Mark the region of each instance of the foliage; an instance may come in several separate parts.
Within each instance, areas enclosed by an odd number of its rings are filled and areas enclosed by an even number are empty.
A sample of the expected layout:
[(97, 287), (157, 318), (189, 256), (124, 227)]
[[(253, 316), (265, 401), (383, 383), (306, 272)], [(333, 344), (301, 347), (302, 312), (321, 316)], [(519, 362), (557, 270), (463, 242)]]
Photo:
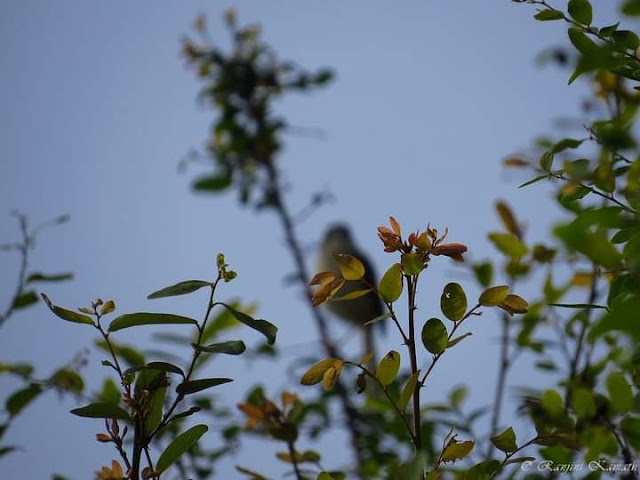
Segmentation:
[[(34, 373), (35, 367), (29, 363), (13, 363), (6, 360), (0, 361), (0, 374), (11, 375), (21, 382), (20, 388), (8, 394), (4, 401), (6, 416), (0, 424), (0, 441), (23, 411), (34, 401), (50, 390), (54, 390), (61, 394), (71, 394), (77, 397), (82, 396), (85, 386), (84, 381), (78, 370), (87, 362), (83, 353), (77, 355), (69, 364), (55, 368), (47, 378), (40, 378)], [(0, 328), (16, 314), (38, 303), (38, 298), (35, 288), (36, 284), (67, 281), (73, 278), (73, 274), (67, 272), (50, 274), (30, 270), (30, 255), (36, 244), (36, 240), (44, 229), (66, 223), (70, 218), (65, 215), (41, 223), (32, 228), (26, 215), (15, 212), (14, 215), (18, 220), (21, 237), (19, 241), (0, 245), (0, 250), (18, 252), (20, 258), (15, 289), (7, 305), (0, 313)], [(14, 445), (2, 445), (0, 449), (0, 458), (20, 448)]]
[[(151, 293), (148, 298), (152, 299), (189, 294), (204, 288), (209, 290), (206, 312), (201, 322), (187, 317), (172, 314), (139, 312), (117, 316), (107, 326), (103, 324), (104, 318), (116, 310), (115, 302), (98, 299), (76, 312), (54, 305), (46, 295), (42, 294), (45, 303), (56, 316), (64, 320), (93, 327), (99, 334), (111, 357), (101, 363), (115, 372), (122, 391), (111, 395), (104, 394), (101, 400), (72, 410), (72, 414), (82, 417), (104, 420), (106, 431), (96, 434), (96, 441), (113, 444), (125, 467), (114, 459), (111, 468), (103, 467), (97, 474), (98, 478), (111, 479), (157, 479), (184, 455), (193, 450), (199, 439), (209, 430), (206, 424), (197, 424), (178, 434), (174, 426), (182, 429), (185, 419), (201, 410), (198, 400), (187, 402), (191, 395), (231, 382), (231, 378), (195, 378), (196, 372), (201, 365), (200, 357), (216, 353), (239, 355), (246, 350), (244, 342), (237, 340), (206, 344), (211, 334), (210, 326), (219, 323), (220, 317), (211, 317), (215, 307), (222, 307), (238, 322), (260, 332), (270, 345), (275, 342), (277, 327), (265, 320), (256, 319), (226, 303), (213, 300), (219, 283), (232, 281), (237, 275), (235, 271), (229, 270), (223, 254), (217, 256), (217, 277), (212, 281), (191, 280), (178, 283)], [(113, 340), (112, 334), (122, 330), (148, 325), (190, 325), (196, 327), (191, 359), (187, 367), (164, 361), (143, 362), (123, 368), (123, 350)], [(150, 449), (152, 442), (158, 442), (168, 435), (172, 438), (154, 464)], [(173, 379), (177, 379), (173, 398), (167, 393)], [(211, 469), (198, 472), (200, 477), (208, 475)]]
[[(335, 256), (340, 272), (308, 272), (292, 216), (283, 197), (278, 160), (288, 123), (277, 115), (274, 101), (285, 94), (327, 85), (333, 76), (326, 68), (313, 74), (279, 58), (260, 38), (258, 26), (239, 27), (232, 11), (225, 18), (233, 41), (229, 53), (210, 42), (203, 16), (195, 24), (201, 41), (186, 40), (182, 51), (204, 85), (199, 97), (217, 112), (204, 155), (214, 170), (195, 179), (195, 192), (237, 191), (241, 204), (271, 211), (278, 216), (324, 350), (321, 358), (300, 359), (293, 367), (305, 366), (299, 382), (306, 386), (304, 399), (294, 391), (269, 392), (257, 385), (236, 406), (246, 419), (243, 427), (231, 418), (222, 435), (229, 444), (245, 435), (260, 436), (286, 448), (275, 455), (297, 479), (373, 478), (410, 480), (439, 479), (543, 478), (541, 472), (523, 473), (528, 467), (542, 461), (556, 472), (579, 465), (597, 465), (582, 478), (599, 478), (612, 468), (629, 467), (640, 451), (640, 330), (636, 319), (640, 306), (640, 152), (635, 138), (640, 85), (640, 41), (635, 33), (616, 24), (599, 26), (589, 0), (569, 0), (561, 9), (543, 0), (512, 0), (535, 6), (534, 19), (566, 25), (571, 49), (553, 56), (562, 64), (573, 63), (568, 83), (587, 79), (594, 87), (582, 130), (562, 137), (538, 139), (531, 155), (512, 155), (504, 161), (507, 167), (529, 172), (520, 188), (550, 187), (565, 218), (545, 241), (530, 239), (524, 224), (505, 200), (495, 203), (502, 229), (487, 234), (498, 259), (468, 261), (467, 245), (445, 241), (448, 234), (431, 227), (405, 235), (395, 218), (377, 231), (385, 251), (396, 256), (377, 283), (366, 282), (364, 261), (349, 255)], [(196, 373), (215, 354), (242, 355), (248, 350), (242, 340), (215, 341), (219, 332), (242, 323), (263, 335), (270, 351), (278, 329), (236, 302), (214, 302), (217, 285), (237, 277), (219, 255), (215, 280), (186, 280), (153, 292), (151, 299), (209, 291), (206, 313), (201, 321), (174, 314), (142, 312), (120, 315), (104, 326), (102, 319), (116, 310), (115, 302), (96, 300), (78, 312), (59, 307), (42, 295), (53, 314), (66, 321), (93, 327), (100, 335), (96, 345), (111, 356), (102, 363), (117, 374), (89, 404), (72, 410), (73, 415), (103, 420), (106, 431), (98, 433), (95, 440), (112, 445), (120, 458), (97, 471), (97, 478), (160, 479), (174, 464), (182, 478), (213, 476), (213, 463), (232, 449), (206, 450), (199, 442), (209, 429), (205, 423), (187, 425), (187, 417), (230, 419), (204, 392), (233, 380), (227, 377), (201, 378)], [(489, 309), (499, 314), (501, 329), (495, 397), (490, 405), (467, 406), (468, 388), (452, 385), (447, 399), (434, 405), (420, 401), (433, 370), (445, 355), (473, 333), (464, 327), (484, 328), (476, 318)], [(366, 322), (392, 324), (401, 345), (380, 357), (355, 358), (332, 341), (320, 306), (327, 302), (350, 301), (373, 292), (386, 306), (386, 313)], [(149, 361), (133, 346), (114, 341), (121, 330), (150, 325), (169, 325), (195, 329), (193, 336), (161, 334), (157, 339), (191, 346), (191, 358), (186, 366), (165, 358)], [(436, 257), (448, 257), (473, 275), (482, 293), (471, 303), (462, 285), (451, 282), (443, 285), (438, 313), (419, 306), (418, 283)], [(519, 388), (518, 424), (505, 425), (504, 398), (513, 364), (528, 357), (548, 381), (542, 389)], [(44, 384), (30, 381), (4, 403), (11, 419), (50, 386), (81, 394), (84, 381), (71, 367), (57, 370)], [(343, 425), (349, 432), (353, 456), (349, 465), (332, 465), (330, 456), (300, 445)], [(68, 275), (27, 274), (23, 267), (16, 292), (0, 324), (15, 311), (39, 300), (29, 282), (64, 280)], [(259, 465), (237, 466), (237, 472), (254, 480), (269, 478)], [(30, 366), (2, 364), (0, 370), (30, 379)], [(640, 17), (640, 2), (622, 1), (622, 13)], [(17, 247), (26, 259), (31, 237), (22, 222), (24, 242)], [(365, 287), (340, 294), (349, 282), (365, 283)], [(540, 292), (525, 299), (513, 292), (526, 290)], [(149, 448), (153, 444), (161, 454), (154, 462)], [(638, 478), (638, 471), (626, 468), (626, 478)], [(322, 203), (322, 197), (313, 196), (312, 207)]]

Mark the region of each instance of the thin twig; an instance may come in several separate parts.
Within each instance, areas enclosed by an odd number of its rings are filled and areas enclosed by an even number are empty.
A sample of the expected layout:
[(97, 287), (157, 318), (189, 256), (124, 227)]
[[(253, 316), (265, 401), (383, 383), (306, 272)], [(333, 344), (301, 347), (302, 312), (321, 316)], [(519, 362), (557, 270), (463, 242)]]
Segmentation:
[[(310, 308), (323, 346), (327, 357), (341, 358), (329, 335), (327, 321), (321, 310), (314, 307), (311, 300), (313, 295), (311, 288), (308, 284), (309, 277), (302, 250), (296, 235), (292, 217), (288, 210), (286, 205), (282, 198), (278, 172), (273, 163), (267, 163), (267, 170), (271, 187), (270, 192), (273, 205), (282, 224), (287, 245), (295, 263), (299, 278), (303, 279), (305, 298)], [(360, 470), (364, 462), (361, 446), (361, 433), (359, 423), (358, 413), (352, 404), (348, 394), (342, 382), (338, 381), (335, 387), (341, 402), (343, 411), (347, 420), (347, 425), (350, 435), (351, 444), (358, 469), (359, 478), (364, 478)]]
[[(478, 304), (466, 313), (464, 317), (457, 322), (454, 322), (454, 326), (448, 336), (448, 343), (452, 340), (454, 334), (463, 322), (467, 319), (472, 315), (480, 315), (474, 312), (482, 305)], [(432, 362), (425, 373), (423, 377), (419, 383), (420, 387), (424, 386), (425, 382), (438, 361), (443, 355), (446, 351), (446, 348), (444, 351), (438, 354), (434, 355)]]
[(345, 364), (354, 366), (362, 370), (364, 374), (375, 381), (383, 392), (397, 415), (402, 421), (416, 449), (418, 448), (417, 440), (411, 425), (408, 421), (404, 413), (400, 409), (389, 393), (387, 388), (380, 381), (376, 375), (363, 365), (347, 361), (344, 361)]
[(20, 243), (15, 245), (15, 248), (19, 251), (21, 256), (19, 272), (15, 292), (10, 301), (4, 313), (0, 314), (0, 328), (6, 322), (13, 313), (15, 309), (16, 301), (23, 292), (27, 269), (28, 261), (28, 256), (32, 241), (27, 229), (27, 220), (25, 215), (15, 213), (20, 223), (20, 229), (22, 238)]
[[(415, 321), (414, 314), (417, 307), (415, 303), (417, 284), (417, 275), (413, 278), (410, 276), (406, 276), (408, 289), (408, 310), (409, 336), (408, 347), (410, 355), (411, 373), (414, 374), (418, 371), (415, 335)], [(417, 451), (421, 450), (422, 444), (421, 419), (420, 412), (420, 393), (421, 385), (416, 383), (414, 388), (412, 409), (414, 436), (414, 443)]]

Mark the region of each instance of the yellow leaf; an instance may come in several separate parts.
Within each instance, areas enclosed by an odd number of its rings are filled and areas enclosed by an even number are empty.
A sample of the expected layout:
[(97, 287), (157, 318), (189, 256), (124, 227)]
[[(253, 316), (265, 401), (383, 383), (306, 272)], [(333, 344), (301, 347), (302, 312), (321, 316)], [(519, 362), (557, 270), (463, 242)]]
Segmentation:
[(333, 256), (345, 280), (359, 280), (365, 275), (365, 268), (361, 261), (351, 255), (343, 254), (336, 254)]
[(358, 363), (360, 365), (367, 365), (372, 359), (374, 355), (374, 352), (372, 351), (367, 353), (366, 353)]
[(325, 372), (323, 376), (323, 386), (324, 390), (328, 392), (332, 390), (336, 383), (339, 376), (339, 371), (333, 367), (329, 367)]
[(442, 454), (441, 458), (443, 462), (453, 462), (464, 459), (473, 449), (475, 444), (471, 441), (458, 442), (455, 440), (449, 443)]
[(509, 287), (505, 285), (501, 285), (488, 288), (481, 294), (478, 301), (481, 305), (486, 306), (496, 306), (503, 302), (507, 296), (509, 291)]
[(113, 300), (110, 300), (105, 303), (104, 304), (101, 309), (101, 315), (104, 315), (112, 312), (116, 310), (115, 304)]
[(590, 288), (593, 282), (593, 274), (586, 272), (576, 272), (573, 277), (571, 281), (571, 285), (577, 287), (581, 287)]
[(509, 313), (512, 314), (525, 314), (528, 310), (528, 303), (522, 298), (517, 295), (512, 294), (508, 294), (504, 300), (504, 301), (499, 304), (499, 306)]
[(335, 273), (328, 271), (323, 271), (325, 272), (320, 272), (314, 275), (314, 277), (309, 281), (309, 285), (323, 285), (329, 283), (335, 279), (336, 277)]
[(378, 288), (379, 293), (386, 302), (393, 303), (399, 298), (403, 290), (402, 265), (398, 263), (396, 263), (389, 268), (380, 281)]
[(398, 352), (392, 350), (384, 356), (377, 366), (376, 372), (376, 376), (380, 382), (382, 384), (386, 387), (391, 384), (396, 377), (400, 367), (401, 358)]
[(330, 368), (333, 368), (339, 371), (342, 367), (342, 360), (335, 358), (327, 358), (329, 359), (324, 359), (312, 366), (301, 378), (301, 384), (306, 385), (313, 385), (318, 383), (323, 380), (324, 373)]
[(404, 386), (401, 393), (399, 407), (399, 408), (402, 413), (406, 409), (411, 398), (415, 390), (417, 384), (420, 371), (418, 370), (411, 375)]
[(313, 296), (312, 301), (314, 307), (319, 305), (323, 303), (337, 293), (342, 286), (344, 285), (345, 281), (342, 277), (336, 277), (331, 281), (323, 285), (317, 290)]
[(496, 209), (503, 224), (508, 232), (511, 233), (520, 239), (522, 236), (522, 232), (518, 223), (515, 218), (514, 214), (508, 205), (505, 202), (499, 201), (496, 204)]

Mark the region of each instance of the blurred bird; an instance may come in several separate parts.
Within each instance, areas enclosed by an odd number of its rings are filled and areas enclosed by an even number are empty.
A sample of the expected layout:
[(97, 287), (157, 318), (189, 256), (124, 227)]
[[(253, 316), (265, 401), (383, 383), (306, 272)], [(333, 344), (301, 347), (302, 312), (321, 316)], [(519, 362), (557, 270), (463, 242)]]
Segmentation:
[[(365, 268), (364, 281), (347, 281), (336, 295), (340, 297), (354, 291), (368, 288), (367, 285), (377, 285), (376, 276), (370, 261), (355, 244), (352, 236), (347, 226), (343, 225), (335, 225), (327, 231), (321, 244), (318, 262), (318, 271), (330, 271), (340, 274), (340, 270), (333, 256), (337, 254), (346, 254), (354, 257), (361, 261)], [(330, 301), (326, 304), (331, 312), (341, 319), (356, 327), (362, 332), (363, 338), (364, 355), (374, 352), (373, 330), (374, 324), (365, 326), (364, 324), (383, 313), (383, 308), (380, 298), (373, 292), (352, 300), (338, 301)]]

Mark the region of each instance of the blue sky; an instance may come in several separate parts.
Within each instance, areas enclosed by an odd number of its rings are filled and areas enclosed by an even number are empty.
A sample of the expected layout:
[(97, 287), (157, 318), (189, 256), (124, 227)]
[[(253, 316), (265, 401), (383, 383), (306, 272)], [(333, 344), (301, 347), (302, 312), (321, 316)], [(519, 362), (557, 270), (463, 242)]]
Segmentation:
[[(534, 22), (532, 7), (506, 1), (338, 2), (259, 1), (229, 2), (64, 2), (3, 2), (0, 22), (0, 243), (18, 237), (11, 209), (20, 209), (36, 222), (64, 213), (71, 214), (72, 223), (44, 232), (31, 261), (35, 269), (50, 272), (69, 270), (77, 275), (73, 283), (48, 286), (46, 290), (57, 303), (72, 307), (86, 304), (95, 297), (114, 298), (121, 312), (159, 310), (200, 317), (205, 299), (197, 297), (152, 303), (144, 299), (149, 292), (181, 279), (212, 277), (217, 251), (223, 251), (240, 278), (225, 287), (221, 295), (259, 301), (259, 314), (280, 326), (279, 346), (291, 348), (314, 340), (312, 322), (298, 292), (281, 284), (293, 267), (275, 216), (239, 209), (235, 196), (196, 196), (189, 191), (189, 181), (199, 170), (178, 174), (177, 164), (190, 149), (202, 146), (213, 115), (194, 100), (199, 86), (179, 56), (180, 42), (199, 12), (208, 15), (214, 40), (228, 40), (219, 19), (225, 8), (235, 7), (241, 22), (261, 22), (265, 37), (282, 57), (310, 68), (332, 66), (337, 72), (336, 82), (327, 89), (286, 99), (278, 107), (292, 125), (322, 129), (323, 139), (290, 134), (280, 165), (292, 187), (286, 198), (294, 211), (305, 205), (313, 192), (327, 188), (338, 198), (299, 227), (300, 237), (311, 246), (331, 221), (348, 221), (380, 271), (392, 261), (381, 249), (374, 230), (392, 214), (408, 229), (449, 226), (451, 240), (468, 244), (472, 259), (493, 254), (485, 233), (499, 227), (492, 207), (497, 198), (505, 198), (528, 224), (531, 239), (544, 239), (551, 223), (559, 217), (545, 187), (517, 190), (519, 178), (506, 175), (499, 163), (507, 154), (527, 148), (536, 134), (554, 132), (554, 117), (577, 115), (588, 84), (567, 85), (568, 72), (538, 67), (533, 58), (545, 48), (566, 43), (563, 24)], [(111, 449), (92, 440), (102, 425), (68, 415), (76, 402), (51, 395), (28, 408), (5, 438), (26, 448), (1, 460), (3, 471), (24, 478), (45, 478), (51, 471), (82, 479), (114, 457)], [(41, 304), (12, 318), (3, 328), (0, 343), (3, 360), (35, 362), (42, 377), (91, 343), (92, 331), (54, 319)], [(454, 384), (469, 383), (474, 403), (490, 402), (497, 359), (498, 319), (490, 312), (471, 326), (476, 334), (437, 368), (426, 401), (440, 400)], [(223, 402), (232, 407), (251, 384), (263, 380), (272, 394), (284, 387), (301, 390), (273, 364), (249, 365), (235, 358), (212, 363), (211, 376), (231, 372), (237, 381), (218, 390)], [(435, 315), (442, 286), (452, 279), (472, 285), (442, 260), (428, 274), (421, 299), (426, 316)], [(266, 445), (259, 455), (243, 450), (221, 465), (221, 478), (234, 478), (233, 464), (240, 463), (279, 477), (283, 468), (273, 460), (273, 445)], [(10, 254), (0, 255), (0, 302), (8, 301), (18, 260)], [(340, 434), (320, 443), (317, 449), (340, 465), (344, 439)], [(597, 24), (608, 24), (616, 16), (612, 5), (596, 7)], [(102, 378), (101, 356), (93, 352), (85, 374)], [(0, 394), (4, 397), (16, 384), (0, 377)], [(525, 366), (515, 368), (513, 379), (530, 374)], [(134, 338), (148, 345), (148, 331), (142, 329)], [(259, 340), (252, 332), (241, 332), (250, 343)], [(388, 348), (398, 344), (388, 336)]]

